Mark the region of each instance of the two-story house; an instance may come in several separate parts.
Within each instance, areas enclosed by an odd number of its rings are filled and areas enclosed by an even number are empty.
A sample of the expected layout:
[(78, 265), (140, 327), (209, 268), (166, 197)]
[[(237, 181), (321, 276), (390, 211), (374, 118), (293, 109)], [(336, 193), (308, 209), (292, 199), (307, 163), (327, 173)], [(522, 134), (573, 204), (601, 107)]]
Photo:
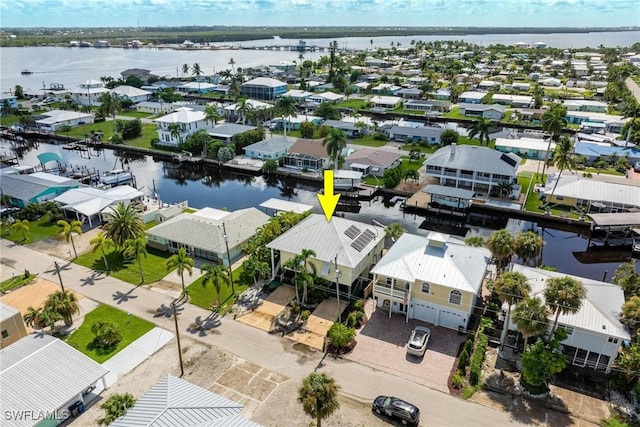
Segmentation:
[(287, 91), (287, 83), (275, 79), (264, 77), (258, 77), (241, 84), (241, 94), (246, 97), (261, 100), (266, 100), (273, 101), (278, 97), (284, 95)]
[(477, 193), (489, 193), (491, 189), (505, 182), (514, 183), (521, 158), (514, 153), (504, 153), (487, 147), (451, 144), (451, 145), (440, 148), (425, 161), (427, 176), (438, 178), (440, 185), (471, 190)]
[[(196, 111), (187, 107), (182, 107), (174, 112), (159, 118), (155, 120), (157, 126), (159, 145), (176, 146), (185, 141), (188, 136), (202, 129), (207, 130), (213, 129), (206, 119), (204, 111)], [(175, 130), (173, 124), (177, 124), (179, 126)]]
[(466, 330), (486, 275), (491, 255), (486, 248), (470, 247), (461, 242), (454, 242), (448, 235), (432, 232), (426, 237), (405, 233), (398, 240), (381, 259), (371, 271), (374, 276), (373, 295), (379, 308), (389, 311), (389, 316), (397, 312), (408, 319), (416, 319), (452, 329)]
[(80, 105), (87, 106), (100, 106), (101, 102), (99, 99), (103, 94), (111, 92), (105, 87), (103, 82), (95, 80), (87, 80), (76, 88), (71, 94), (73, 101)]

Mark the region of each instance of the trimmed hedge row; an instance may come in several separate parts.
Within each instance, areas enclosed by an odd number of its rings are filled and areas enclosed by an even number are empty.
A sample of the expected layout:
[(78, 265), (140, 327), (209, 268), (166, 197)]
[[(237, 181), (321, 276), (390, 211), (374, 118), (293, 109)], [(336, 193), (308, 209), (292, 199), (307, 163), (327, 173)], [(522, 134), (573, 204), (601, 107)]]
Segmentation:
[(477, 385), (480, 380), (482, 368), (482, 364), (484, 360), (485, 356), (486, 349), (488, 344), (488, 337), (483, 333), (479, 333), (477, 343), (475, 349), (471, 358), (470, 370), (469, 375), (469, 383), (473, 386)]

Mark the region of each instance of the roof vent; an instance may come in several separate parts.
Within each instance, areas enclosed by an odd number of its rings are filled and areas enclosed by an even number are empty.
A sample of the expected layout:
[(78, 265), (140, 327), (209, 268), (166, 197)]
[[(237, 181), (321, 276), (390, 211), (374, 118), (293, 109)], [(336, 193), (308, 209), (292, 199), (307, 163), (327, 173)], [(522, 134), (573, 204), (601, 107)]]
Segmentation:
[(450, 156), (452, 159), (455, 155), (457, 144), (458, 143), (452, 143), (450, 146)]

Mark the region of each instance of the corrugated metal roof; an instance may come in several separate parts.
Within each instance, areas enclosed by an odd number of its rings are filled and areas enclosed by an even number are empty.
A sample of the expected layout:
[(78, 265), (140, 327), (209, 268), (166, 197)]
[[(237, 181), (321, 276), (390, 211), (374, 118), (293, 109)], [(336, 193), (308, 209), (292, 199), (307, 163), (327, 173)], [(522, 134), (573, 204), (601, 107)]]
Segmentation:
[[(516, 174), (521, 158), (513, 153), (504, 153), (488, 147), (465, 145), (460, 145), (454, 146), (453, 144), (441, 148), (427, 158), (424, 165), (463, 170), (491, 173), (512, 176)], [(516, 165), (510, 165), (507, 161), (500, 159), (504, 155), (510, 157)]]
[[(582, 282), (587, 292), (581, 308), (577, 313), (568, 315), (560, 314), (558, 323), (594, 332), (603, 335), (613, 336), (626, 340), (630, 339), (629, 332), (619, 320), (620, 310), (625, 301), (622, 288), (616, 285), (586, 278), (514, 264), (513, 270), (521, 273), (526, 276), (531, 287), (530, 296), (540, 296), (544, 301), (544, 291), (548, 279), (557, 277), (559, 278), (568, 276)], [(552, 314), (550, 320), (554, 319)]]
[(591, 213), (587, 215), (593, 220), (593, 224), (597, 226), (607, 226), (628, 225), (635, 226), (640, 225), (640, 212), (619, 212), (617, 213)]
[(8, 305), (1, 302), (0, 303), (0, 321), (4, 321), (4, 320), (8, 319), (16, 314), (20, 314), (20, 311), (11, 306)]
[(298, 213), (303, 213), (313, 209), (313, 206), (284, 200), (275, 198), (271, 198), (261, 204), (258, 206), (279, 211), (282, 211)]
[[(337, 253), (338, 257), (338, 265), (345, 266), (352, 268), (358, 265), (385, 236), (385, 232), (383, 228), (342, 218), (334, 217), (328, 222), (324, 215), (313, 214), (268, 244), (268, 248), (299, 254), (304, 249), (312, 249), (316, 254), (314, 259), (325, 262), (333, 262)], [(346, 235), (345, 231), (354, 224), (360, 231), (370, 230), (376, 236), (359, 252), (351, 246), (353, 239)]]
[(473, 190), (468, 190), (463, 188), (459, 188), (439, 185), (431, 184), (424, 187), (422, 191), (429, 194), (440, 195), (448, 196), (461, 199), (471, 199), (475, 193)]
[(554, 173), (549, 175), (545, 184), (544, 193), (549, 194), (553, 191), (555, 181), (560, 179), (556, 188), (553, 195), (562, 197), (589, 200), (590, 201), (615, 203), (629, 207), (640, 207), (640, 186), (618, 184), (600, 181), (575, 175)]
[(138, 399), (135, 406), (124, 415), (111, 424), (111, 427), (125, 427), (142, 426), (153, 427), (224, 426), (259, 427), (259, 425), (238, 415), (244, 406), (172, 375), (167, 375), (151, 389)]
[[(5, 414), (5, 411), (32, 411), (36, 413), (54, 412), (107, 374), (108, 370), (59, 339), (43, 334), (30, 334), (0, 351), (0, 388), (2, 395), (0, 402), (0, 413)], [(27, 419), (21, 420), (15, 419), (10, 421), (12, 426), (32, 426), (34, 422)]]
[(79, 182), (72, 179), (67, 179), (63, 182), (54, 182), (40, 177), (33, 174), (29, 175), (15, 174), (5, 174), (0, 181), (0, 188), (4, 194), (18, 199), (27, 201), (38, 196), (45, 191), (51, 188), (72, 188), (80, 186)]
[(427, 237), (420, 236), (404, 233), (370, 272), (413, 283), (417, 280), (442, 285), (454, 289), (475, 293), (480, 289), (489, 262), (490, 252), (485, 248), (472, 247), (450, 241), (444, 236), (439, 233), (432, 233)]

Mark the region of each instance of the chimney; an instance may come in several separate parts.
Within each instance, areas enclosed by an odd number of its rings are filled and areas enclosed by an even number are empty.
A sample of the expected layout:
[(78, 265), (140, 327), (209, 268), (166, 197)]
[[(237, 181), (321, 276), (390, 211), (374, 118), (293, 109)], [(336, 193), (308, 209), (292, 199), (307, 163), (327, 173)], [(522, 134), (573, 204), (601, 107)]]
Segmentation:
[(456, 150), (457, 144), (458, 143), (453, 143), (449, 146), (451, 147), (450, 152), (450, 158), (454, 158)]

